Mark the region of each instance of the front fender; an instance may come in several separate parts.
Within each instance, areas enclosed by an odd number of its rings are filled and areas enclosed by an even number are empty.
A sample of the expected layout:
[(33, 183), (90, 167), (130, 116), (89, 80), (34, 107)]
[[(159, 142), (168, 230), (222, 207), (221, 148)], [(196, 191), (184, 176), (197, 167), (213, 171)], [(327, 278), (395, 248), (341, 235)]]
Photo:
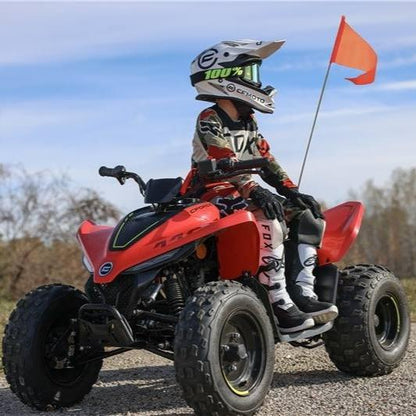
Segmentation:
[(231, 225), (218, 234), (217, 247), (220, 277), (224, 279), (235, 279), (241, 276), (245, 272), (249, 272), (251, 276), (256, 274), (259, 268), (259, 264), (260, 238), (256, 220), (251, 212), (245, 211), (239, 211), (223, 219), (234, 220), (235, 225)]

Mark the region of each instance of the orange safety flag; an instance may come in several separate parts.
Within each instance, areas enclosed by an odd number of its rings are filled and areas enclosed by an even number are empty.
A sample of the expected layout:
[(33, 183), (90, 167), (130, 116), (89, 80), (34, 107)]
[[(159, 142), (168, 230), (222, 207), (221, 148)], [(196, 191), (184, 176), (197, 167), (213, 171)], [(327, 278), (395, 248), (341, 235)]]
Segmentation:
[(375, 77), (377, 62), (377, 55), (371, 46), (345, 22), (345, 16), (342, 16), (336, 39), (330, 60), (330, 63), (336, 63), (345, 66), (365, 71), (364, 73), (354, 78), (345, 78), (356, 84), (361, 85), (369, 84), (374, 81)]

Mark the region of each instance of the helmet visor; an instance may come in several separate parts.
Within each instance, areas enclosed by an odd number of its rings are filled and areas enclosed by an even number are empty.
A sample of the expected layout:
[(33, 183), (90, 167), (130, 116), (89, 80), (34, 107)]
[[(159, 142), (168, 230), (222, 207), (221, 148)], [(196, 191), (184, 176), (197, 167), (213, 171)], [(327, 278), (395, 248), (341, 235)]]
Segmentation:
[(260, 70), (259, 72), (260, 64), (258, 63), (253, 63), (253, 64), (243, 67), (243, 75), (240, 77), (244, 80), (253, 84), (258, 87), (262, 86), (261, 85), (260, 76)]

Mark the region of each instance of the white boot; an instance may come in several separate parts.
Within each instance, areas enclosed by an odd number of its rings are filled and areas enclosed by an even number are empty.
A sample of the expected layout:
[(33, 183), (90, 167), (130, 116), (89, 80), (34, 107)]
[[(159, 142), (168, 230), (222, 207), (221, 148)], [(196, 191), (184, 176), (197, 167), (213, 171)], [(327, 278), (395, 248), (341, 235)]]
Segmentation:
[(290, 262), (289, 269), (289, 284), (288, 289), (291, 297), (296, 304), (303, 312), (307, 313), (314, 318), (315, 323), (322, 324), (330, 321), (336, 318), (338, 314), (338, 308), (334, 305), (328, 302), (319, 301), (318, 297), (314, 291), (315, 276), (313, 275), (313, 271), (316, 265), (317, 257), (316, 247), (306, 244), (296, 244), (294, 243), (289, 246), (287, 256)]
[(261, 262), (259, 277), (260, 282), (268, 288), (270, 301), (279, 323), (280, 332), (297, 332), (314, 326), (314, 321), (307, 315), (299, 310), (290, 297), (286, 289), (285, 267), (284, 256), (283, 233), (280, 224), (277, 220), (269, 220), (265, 218), (262, 212), (256, 211), (255, 215), (259, 225), (261, 234), (260, 258)]

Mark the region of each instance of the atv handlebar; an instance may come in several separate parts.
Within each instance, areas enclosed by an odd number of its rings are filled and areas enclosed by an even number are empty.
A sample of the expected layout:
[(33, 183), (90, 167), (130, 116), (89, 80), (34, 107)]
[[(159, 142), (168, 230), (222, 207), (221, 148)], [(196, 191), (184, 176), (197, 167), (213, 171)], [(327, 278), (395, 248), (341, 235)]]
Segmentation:
[(236, 161), (226, 158), (228, 159), (221, 159), (217, 161), (217, 167), (225, 171), (231, 171), (245, 169), (252, 169), (266, 167), (270, 161), (266, 158), (258, 158), (250, 160), (240, 161)]
[(265, 167), (269, 164), (269, 160), (266, 158), (259, 158), (243, 161), (236, 161), (229, 158), (223, 159), (209, 159), (198, 162), (197, 167), (200, 177), (210, 179), (215, 179), (215, 180), (228, 178), (242, 174), (261, 173), (256, 169)]
[(119, 165), (114, 168), (110, 168), (103, 166), (102, 165), (99, 169), (99, 175), (105, 177), (114, 177), (118, 179), (119, 181), (125, 179), (124, 176), (125, 171), (126, 173), (126, 168), (123, 166)]
[(139, 188), (143, 196), (146, 188), (146, 184), (143, 180), (138, 174), (131, 172), (127, 172), (125, 166), (119, 165), (113, 168), (109, 168), (102, 165), (99, 169), (99, 175), (106, 177), (113, 177), (117, 179), (122, 186), (125, 183), (126, 179), (133, 179), (139, 186)]
[[(219, 181), (236, 176), (244, 174), (259, 174), (262, 172), (258, 169), (268, 166), (269, 162), (268, 158), (256, 158), (251, 160), (239, 161), (229, 158), (219, 159), (208, 159), (197, 163), (197, 168), (202, 182)], [(138, 174), (131, 172), (127, 172), (125, 166), (119, 165), (111, 169), (102, 165), (98, 171), (100, 176), (109, 177), (113, 177), (117, 179), (122, 186), (127, 179), (131, 178), (139, 185), (140, 191), (144, 196), (146, 189), (146, 184)]]

